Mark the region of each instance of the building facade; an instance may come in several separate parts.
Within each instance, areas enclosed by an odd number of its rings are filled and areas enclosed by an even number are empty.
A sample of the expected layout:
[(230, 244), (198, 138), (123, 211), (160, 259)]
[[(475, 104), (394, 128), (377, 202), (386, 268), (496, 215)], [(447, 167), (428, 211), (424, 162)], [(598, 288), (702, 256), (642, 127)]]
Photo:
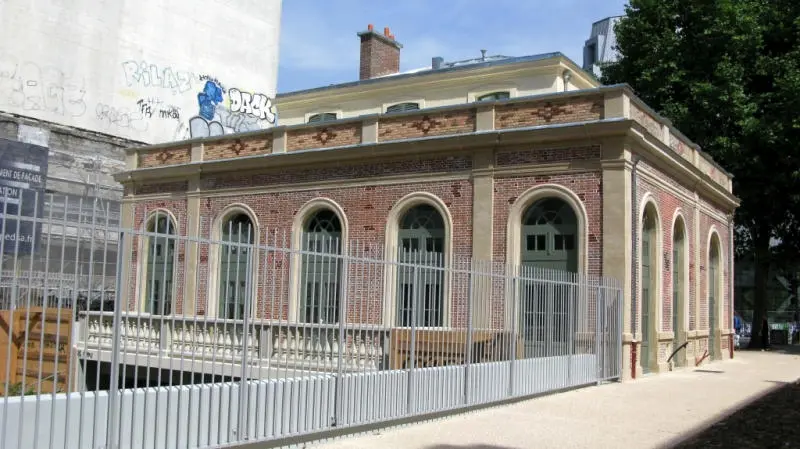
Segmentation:
[[(303, 258), (274, 262), (231, 257), (225, 245), (269, 245), (283, 234), (292, 248), (337, 253), (359, 253), (401, 264), (412, 253), (434, 267), (451, 266), (466, 261), (483, 261), (514, 270), (535, 267), (583, 276), (610, 276), (620, 281), (624, 295), (623, 367), (626, 378), (688, 365), (707, 357), (718, 360), (732, 356), (731, 216), (739, 200), (732, 194), (731, 176), (667, 121), (640, 101), (627, 86), (601, 86), (560, 53), (518, 58), (497, 57), (450, 65), (435, 57), (429, 70), (398, 74), (400, 46), (387, 28), (382, 35), (370, 28), (359, 35), (361, 46), (360, 81), (277, 96), (282, 125), (268, 130), (127, 149), (126, 170), (115, 177), (124, 187), (122, 227), (222, 242), (202, 248), (187, 243), (166, 253), (170, 259), (157, 276), (149, 264), (159, 256), (145, 238), (126, 241), (125, 303), (130, 311), (239, 319), (246, 307), (254, 318), (335, 324), (337, 294), (321, 293), (333, 305), (310, 305), (308, 284), (331, 278), (330, 269)], [(370, 312), (359, 316), (363, 323), (402, 327), (414, 319), (417, 326), (445, 328), (463, 325), (465, 296), (444, 278), (425, 278), (425, 315), (407, 316), (409, 293), (418, 285), (400, 282), (401, 267), (359, 274), (362, 283), (381, 286), (359, 306)], [(170, 285), (167, 308), (153, 306), (153, 280)], [(498, 284), (495, 293), (501, 301), (512, 300), (508, 288)], [(270, 279), (288, 279), (288, 285), (276, 289)], [(668, 360), (673, 351), (685, 343), (687, 348)]]
[[(276, 89), (281, 1), (225, 0), (181, 1), (166, 4), (160, 1), (115, 1), (89, 7), (83, 2), (30, 2), (22, 0), (7, 0), (0, 7), (0, 138), (48, 148), (50, 154), (46, 179), (46, 199), (39, 218), (65, 223), (57, 226), (45, 226), (38, 238), (43, 243), (30, 264), (27, 256), (4, 252), (0, 269), (0, 287), (16, 283), (14, 272), (20, 267), (40, 283), (46, 270), (53, 279), (60, 272), (70, 287), (60, 296), (73, 297), (75, 287), (90, 297), (92, 289), (112, 294), (117, 256), (116, 232), (95, 236), (79, 230), (79, 224), (97, 222), (99, 226), (118, 227), (122, 187), (110, 176), (124, 168), (124, 148), (189, 138), (263, 129), (275, 123), (273, 104)], [(107, 239), (106, 249), (95, 254), (79, 249), (79, 240)], [(0, 186), (11, 185), (13, 180), (0, 177)], [(219, 31), (236, 29), (236, 33)]]
[(617, 43), (616, 39), (616, 35), (614, 27), (623, 16), (615, 16), (603, 19), (592, 24), (592, 28), (589, 39), (586, 40), (583, 52), (583, 63), (582, 68), (586, 71), (592, 73), (599, 79), (602, 75), (602, 66), (607, 63), (616, 61), (619, 57), (619, 53), (616, 47)]

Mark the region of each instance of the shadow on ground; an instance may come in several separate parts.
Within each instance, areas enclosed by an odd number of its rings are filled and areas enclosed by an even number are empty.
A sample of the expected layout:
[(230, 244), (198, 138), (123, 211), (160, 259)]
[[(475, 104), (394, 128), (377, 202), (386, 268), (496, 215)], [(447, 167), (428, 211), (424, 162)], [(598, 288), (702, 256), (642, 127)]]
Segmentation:
[(697, 431), (680, 437), (661, 447), (665, 448), (685, 449), (728, 448), (745, 449), (800, 448), (800, 382), (789, 383), (776, 381), (766, 381), (775, 385), (763, 395), (759, 396), (735, 409), (724, 411), (716, 417), (699, 426)]

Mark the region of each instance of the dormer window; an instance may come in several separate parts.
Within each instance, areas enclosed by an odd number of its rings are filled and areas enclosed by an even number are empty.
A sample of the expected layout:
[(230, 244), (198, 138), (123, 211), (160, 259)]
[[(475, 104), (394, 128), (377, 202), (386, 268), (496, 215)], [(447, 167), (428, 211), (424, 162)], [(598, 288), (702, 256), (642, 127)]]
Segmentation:
[(320, 114), (315, 114), (308, 117), (307, 123), (310, 124), (334, 121), (338, 118), (336, 113), (318, 113)]
[(510, 98), (510, 93), (507, 91), (497, 91), (499, 92), (494, 92), (482, 95), (477, 98), (477, 101), (491, 101), (502, 100)]
[(395, 113), (411, 111), (420, 110), (419, 103), (409, 102), (404, 102), (406, 103), (401, 103), (390, 106), (386, 108), (386, 113)]

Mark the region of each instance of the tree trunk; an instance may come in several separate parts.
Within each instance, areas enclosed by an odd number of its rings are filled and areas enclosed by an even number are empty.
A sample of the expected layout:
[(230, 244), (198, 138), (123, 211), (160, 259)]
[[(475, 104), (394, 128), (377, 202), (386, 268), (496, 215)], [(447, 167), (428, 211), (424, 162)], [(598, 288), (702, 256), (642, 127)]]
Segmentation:
[(769, 233), (764, 233), (767, 237), (762, 237), (755, 241), (755, 274), (754, 311), (751, 332), (751, 338), (748, 348), (753, 349), (760, 348), (761, 344), (762, 319), (767, 316), (768, 306), (768, 288), (770, 272), (771, 258)]

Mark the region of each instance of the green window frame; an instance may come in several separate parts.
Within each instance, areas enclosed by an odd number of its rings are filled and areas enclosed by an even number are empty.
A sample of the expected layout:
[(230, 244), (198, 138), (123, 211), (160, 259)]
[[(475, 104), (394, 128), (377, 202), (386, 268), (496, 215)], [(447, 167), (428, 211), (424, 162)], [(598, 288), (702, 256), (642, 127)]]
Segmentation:
[(342, 241), (342, 229), (341, 220), (335, 212), (328, 209), (316, 211), (307, 221), (303, 229), (302, 243), (301, 290), (300, 319), (307, 323), (335, 324), (339, 322), (339, 312), (341, 288), (342, 261), (341, 257)]
[(250, 306), (251, 288), (252, 281), (253, 247), (256, 231), (252, 221), (246, 214), (236, 213), (224, 221), (221, 231), (222, 236), (220, 248), (219, 291), (219, 317), (226, 319), (243, 319), (245, 308)]
[(569, 204), (560, 198), (542, 198), (530, 205), (523, 216), (521, 227), (521, 250), (522, 281), (520, 310), (521, 332), (526, 341), (544, 344), (544, 349), (525, 356), (544, 356), (558, 352), (554, 344), (567, 342), (570, 319), (570, 309), (574, 308), (575, 289), (568, 285), (537, 281), (533, 273), (535, 269), (546, 269), (578, 273), (578, 222), (576, 213)]
[(175, 225), (170, 216), (165, 213), (158, 213), (148, 221), (147, 231), (156, 235), (147, 238), (147, 263), (145, 267), (145, 312), (155, 315), (167, 315), (171, 314), (176, 242), (175, 233)]
[(408, 209), (400, 220), (398, 232), (398, 263), (397, 326), (440, 327), (444, 325), (444, 280), (445, 222), (439, 211), (431, 205), (421, 204)]

